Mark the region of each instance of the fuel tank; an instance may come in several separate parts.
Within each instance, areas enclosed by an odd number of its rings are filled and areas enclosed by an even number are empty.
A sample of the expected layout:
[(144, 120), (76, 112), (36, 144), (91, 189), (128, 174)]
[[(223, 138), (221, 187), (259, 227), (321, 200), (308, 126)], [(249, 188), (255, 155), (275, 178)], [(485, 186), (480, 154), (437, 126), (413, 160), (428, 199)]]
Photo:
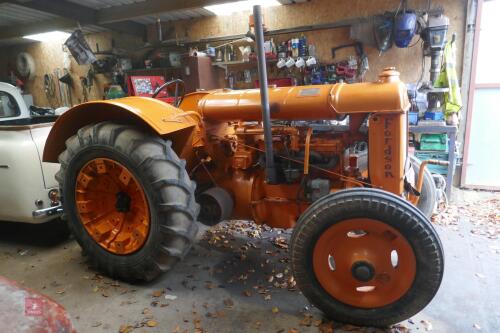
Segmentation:
[[(319, 85), (269, 88), (269, 100), (272, 120), (333, 120), (343, 118), (345, 114), (354, 113), (364, 113), (383, 112), (402, 113), (408, 110), (410, 106), (405, 85), (399, 79), (399, 73), (392, 68), (387, 68), (379, 77), (377, 82), (349, 84)], [(258, 121), (262, 119), (260, 89), (240, 90), (221, 89), (208, 93), (198, 101), (198, 110), (206, 120), (225, 121)]]

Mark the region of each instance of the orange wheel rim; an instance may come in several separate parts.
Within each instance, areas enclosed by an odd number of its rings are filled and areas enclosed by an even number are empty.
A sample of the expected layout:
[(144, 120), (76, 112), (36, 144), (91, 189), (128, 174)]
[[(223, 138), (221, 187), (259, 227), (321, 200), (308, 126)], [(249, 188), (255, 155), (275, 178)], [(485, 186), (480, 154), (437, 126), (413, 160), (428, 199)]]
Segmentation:
[(150, 222), (149, 208), (144, 191), (135, 177), (125, 166), (113, 160), (105, 158), (96, 158), (85, 164), (78, 174), (76, 184), (76, 200), (77, 212), (81, 222), (88, 233), (101, 247), (114, 254), (126, 255), (137, 251), (143, 246), (149, 234)]
[(414, 251), (404, 236), (394, 228), (382, 222), (371, 219), (360, 218), (342, 221), (326, 229), (320, 237), (313, 250), (313, 268), (317, 279), (326, 292), (342, 303), (361, 308), (377, 308), (393, 303), (402, 297), (412, 286), (416, 273), (416, 261)]

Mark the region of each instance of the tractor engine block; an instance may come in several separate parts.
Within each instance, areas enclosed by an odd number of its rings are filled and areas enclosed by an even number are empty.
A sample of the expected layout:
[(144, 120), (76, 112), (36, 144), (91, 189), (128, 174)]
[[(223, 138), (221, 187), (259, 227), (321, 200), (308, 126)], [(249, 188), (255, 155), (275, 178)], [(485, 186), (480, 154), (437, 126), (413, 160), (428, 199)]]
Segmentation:
[[(209, 135), (209, 144), (195, 154), (199, 157), (198, 165), (193, 170), (201, 197), (206, 199), (208, 194), (212, 200), (203, 200), (200, 221), (212, 225), (228, 217), (220, 213), (231, 211), (230, 216), (237, 218), (253, 217), (257, 223), (265, 223), (285, 228), (292, 227), (300, 214), (313, 202), (335, 190), (345, 188), (344, 176), (362, 178), (367, 172), (367, 146), (366, 141), (351, 142), (352, 136), (345, 130), (345, 126), (321, 125), (320, 129), (314, 129), (314, 125), (308, 126), (303, 123), (295, 124), (280, 124), (272, 127), (273, 145), (279, 185), (269, 185), (264, 180), (265, 157), (264, 136), (262, 124), (255, 122), (229, 124), (224, 136)], [(212, 191), (214, 187), (223, 189), (226, 194), (221, 190)], [(234, 198), (226, 201), (222, 196)], [(235, 207), (227, 207), (228, 203)]]

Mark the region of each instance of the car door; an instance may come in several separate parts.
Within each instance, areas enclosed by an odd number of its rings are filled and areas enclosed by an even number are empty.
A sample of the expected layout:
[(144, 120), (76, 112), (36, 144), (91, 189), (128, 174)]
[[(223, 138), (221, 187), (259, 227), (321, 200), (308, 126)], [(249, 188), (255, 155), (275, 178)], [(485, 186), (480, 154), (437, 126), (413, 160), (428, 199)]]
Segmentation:
[(46, 194), (38, 151), (35, 143), (33, 140), (29, 126), (17, 125), (12, 125), (11, 120), (23, 113), (21, 108), (26, 107), (11, 94), (9, 92), (0, 90), (0, 220), (9, 221), (32, 222), (32, 212), (38, 208), (35, 201), (39, 199), (46, 201)]

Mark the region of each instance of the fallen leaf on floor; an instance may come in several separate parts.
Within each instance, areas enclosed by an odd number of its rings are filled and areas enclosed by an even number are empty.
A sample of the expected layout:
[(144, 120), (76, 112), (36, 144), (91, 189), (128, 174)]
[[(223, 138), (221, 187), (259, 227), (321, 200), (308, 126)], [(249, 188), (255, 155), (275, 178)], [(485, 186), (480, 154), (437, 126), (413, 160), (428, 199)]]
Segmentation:
[(234, 306), (234, 302), (230, 299), (225, 299), (223, 302), (225, 306), (225, 307), (230, 308), (232, 308)]
[(146, 323), (147, 326), (150, 327), (156, 327), (158, 324), (158, 322), (154, 320), (148, 320)]
[(129, 325), (121, 325), (119, 329), (119, 333), (129, 333), (134, 329), (133, 326)]
[[(351, 332), (359, 332), (360, 328), (360, 327), (354, 325), (346, 324), (341, 327), (342, 329), (343, 330)], [(331, 324), (333, 323), (329, 323), (327, 324)]]
[(273, 307), (271, 311), (272, 311), (273, 314), (275, 314), (279, 312), (279, 308), (277, 307)]
[(479, 278), (485, 278), (486, 276), (482, 274), (478, 273), (475, 273), (475, 276)]
[(426, 320), (421, 320), (421, 322), (424, 327), (426, 331), (430, 331), (434, 328), (433, 327), (432, 323)]
[(273, 244), (278, 247), (284, 249), (288, 249), (288, 245), (287, 240), (283, 237), (277, 237), (273, 240)]
[(295, 329), (296, 328), (292, 328), (290, 329), (289, 329), (288, 333), (300, 333), (299, 330)]
[(333, 333), (334, 331), (334, 327), (332, 322), (327, 322), (329, 323), (324, 323), (319, 326), (318, 328), (320, 333)]
[(56, 293), (59, 294), (64, 294), (65, 292), (65, 290), (63, 289), (59, 289), (61, 290), (57, 290)]
[[(305, 326), (310, 327), (312, 324), (312, 315), (309, 314), (305, 314), (304, 318), (299, 322), (300, 327), (301, 326)], [(321, 320), (320, 323), (316, 326), (319, 326), (321, 324)]]
[(251, 291), (247, 290), (246, 290), (242, 293), (247, 297), (251, 297), (252, 295)]
[(153, 314), (151, 310), (149, 308), (145, 308), (142, 313), (145, 317), (147, 319), (151, 319), (153, 318)]
[(410, 333), (411, 330), (406, 326), (401, 324), (395, 324), (397, 325), (393, 325), (388, 332), (391, 333)]
[(476, 322), (474, 325), (473, 323), (473, 327), (477, 330), (481, 330), (480, 324), (479, 326)]
[(162, 296), (162, 295), (164, 292), (163, 288), (162, 290), (159, 290), (153, 291), (152, 296), (154, 297), (158, 297)]
[(102, 325), (102, 323), (98, 321), (97, 321), (93, 323), (92, 323), (91, 327), (98, 327)]
[(170, 300), (172, 301), (177, 299), (177, 296), (173, 295), (166, 294), (165, 297), (166, 300)]

